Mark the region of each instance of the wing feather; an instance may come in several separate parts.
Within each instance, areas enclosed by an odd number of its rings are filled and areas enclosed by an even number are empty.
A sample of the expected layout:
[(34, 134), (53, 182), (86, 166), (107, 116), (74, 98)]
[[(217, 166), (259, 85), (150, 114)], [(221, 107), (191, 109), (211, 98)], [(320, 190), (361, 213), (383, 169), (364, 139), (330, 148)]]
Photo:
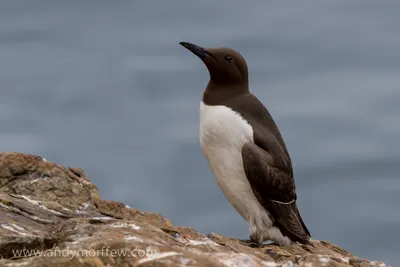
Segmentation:
[(280, 132), (271, 115), (261, 102), (254, 95), (250, 94), (243, 95), (225, 100), (222, 104), (230, 107), (237, 112), (252, 126), (253, 132), (254, 143), (249, 143), (244, 146), (242, 150), (243, 163), (246, 175), (257, 199), (272, 216), (276, 224), (284, 234), (289, 236), (293, 240), (306, 243), (310, 236), (310, 234), (297, 208), (296, 202), (297, 198), (291, 159)]
[(245, 172), (254, 193), (257, 199), (262, 205), (272, 216), (275, 221), (274, 223), (280, 228), (282, 232), (293, 240), (303, 243), (308, 243), (310, 235), (298, 211), (296, 203), (296, 196), (294, 180), (292, 176), (276, 167), (274, 167), (274, 158), (268, 152), (251, 142), (245, 144), (242, 150), (243, 163)]

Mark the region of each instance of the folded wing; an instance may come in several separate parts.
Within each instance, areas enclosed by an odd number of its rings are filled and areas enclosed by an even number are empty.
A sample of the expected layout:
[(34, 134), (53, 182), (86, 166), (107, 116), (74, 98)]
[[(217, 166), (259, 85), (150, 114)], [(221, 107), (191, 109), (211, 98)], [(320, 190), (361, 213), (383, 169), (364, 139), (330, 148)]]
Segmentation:
[(284, 235), (288, 236), (291, 240), (303, 243), (309, 243), (310, 234), (303, 221), (296, 206), (296, 196), (294, 179), (292, 173), (290, 163), (290, 159), (285, 159), (277, 160), (273, 153), (268, 152), (256, 144), (248, 141), (243, 147), (242, 153), (244, 168), (247, 178), (257, 199), (262, 205), (272, 216), (274, 220), (274, 224), (279, 228)]

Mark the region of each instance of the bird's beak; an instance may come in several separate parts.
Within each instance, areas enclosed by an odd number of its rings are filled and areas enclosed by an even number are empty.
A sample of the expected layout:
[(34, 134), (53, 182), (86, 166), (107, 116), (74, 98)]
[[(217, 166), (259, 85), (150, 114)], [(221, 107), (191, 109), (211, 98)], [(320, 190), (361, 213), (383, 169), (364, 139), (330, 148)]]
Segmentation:
[(187, 42), (180, 42), (179, 44), (186, 48), (190, 51), (196, 55), (202, 60), (204, 61), (205, 59), (209, 58), (213, 60), (216, 60), (210, 52), (206, 49), (191, 43)]

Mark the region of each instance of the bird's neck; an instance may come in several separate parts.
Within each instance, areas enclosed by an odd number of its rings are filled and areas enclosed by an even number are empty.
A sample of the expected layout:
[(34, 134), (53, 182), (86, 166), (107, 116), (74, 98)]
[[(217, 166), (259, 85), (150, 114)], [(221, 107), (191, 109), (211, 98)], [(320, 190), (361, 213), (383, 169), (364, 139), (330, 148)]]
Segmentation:
[(249, 92), (248, 84), (226, 84), (224, 85), (216, 84), (211, 80), (210, 80), (205, 91), (204, 90), (203, 98), (203, 102), (209, 105), (218, 105), (223, 104), (226, 100), (237, 97), (243, 95), (248, 94)]

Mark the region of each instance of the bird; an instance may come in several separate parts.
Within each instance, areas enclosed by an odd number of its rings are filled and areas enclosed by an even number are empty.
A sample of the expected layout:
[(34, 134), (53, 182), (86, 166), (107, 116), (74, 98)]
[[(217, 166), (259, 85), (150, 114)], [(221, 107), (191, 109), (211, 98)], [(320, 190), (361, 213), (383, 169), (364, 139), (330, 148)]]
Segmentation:
[(301, 216), (296, 203), (297, 196), (291, 159), (278, 127), (267, 109), (257, 97), (250, 92), (248, 67), (244, 58), (238, 51), (227, 47), (205, 48), (189, 42), (178, 43), (202, 60), (209, 73), (209, 80), (200, 102), (200, 123), (199, 132), (200, 146), (218, 185), (225, 197), (239, 214), (248, 222), (249, 232), (249, 241), (257, 246), (261, 246), (266, 240), (281, 246), (289, 246), (295, 242), (312, 245), (310, 233)]

